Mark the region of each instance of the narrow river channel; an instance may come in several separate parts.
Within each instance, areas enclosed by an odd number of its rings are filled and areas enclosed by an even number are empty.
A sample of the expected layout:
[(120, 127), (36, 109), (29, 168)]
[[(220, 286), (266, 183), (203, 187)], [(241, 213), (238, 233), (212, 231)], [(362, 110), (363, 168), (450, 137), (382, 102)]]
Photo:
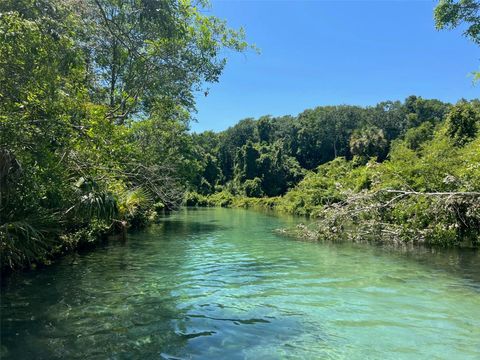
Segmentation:
[(215, 209), (185, 210), (174, 214), (144, 231), (131, 233), (125, 243), (112, 241), (90, 252), (69, 256), (47, 268), (11, 276), (4, 280), (1, 289), (1, 359), (348, 359), (480, 359), (480, 255), (473, 251), (419, 251), (414, 254), (365, 245), (308, 243), (276, 236), (273, 229), (292, 225), (302, 220), (245, 210)]

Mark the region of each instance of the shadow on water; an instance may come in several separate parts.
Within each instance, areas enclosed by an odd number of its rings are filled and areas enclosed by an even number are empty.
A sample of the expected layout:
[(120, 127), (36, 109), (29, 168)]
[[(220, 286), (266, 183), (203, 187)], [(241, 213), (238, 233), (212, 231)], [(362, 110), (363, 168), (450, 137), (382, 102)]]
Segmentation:
[(165, 218), (157, 225), (142, 232), (129, 234), (126, 242), (109, 241), (94, 251), (73, 255), (41, 271), (12, 275), (2, 284), (1, 319), (1, 341), (0, 358), (5, 359), (76, 359), (113, 357), (118, 358), (159, 358), (161, 348), (164, 357), (177, 356), (189, 339), (201, 335), (189, 334), (182, 323), (187, 317), (188, 308), (179, 307), (182, 299), (175, 295), (187, 279), (174, 276), (186, 260), (185, 253), (189, 241), (201, 234), (213, 233), (226, 228), (213, 223), (192, 222), (176, 219)]
[(22, 283), (10, 284), (2, 296), (1, 312), (2, 346), (2, 359), (76, 359), (113, 357), (118, 358), (154, 358), (160, 349), (169, 354), (174, 354), (186, 344), (187, 339), (176, 329), (175, 321), (185, 317), (185, 311), (178, 308), (178, 299), (171, 296), (171, 290), (176, 287), (174, 281), (164, 278), (157, 278), (148, 274), (140, 274), (138, 270), (124, 270), (125, 255), (120, 252), (104, 266), (89, 262), (77, 266), (63, 265), (57, 267), (54, 276), (43, 276), (39, 274), (22, 279)]
[(167, 233), (173, 232), (177, 236), (193, 236), (198, 234), (207, 233), (214, 233), (214, 232), (227, 230), (229, 227), (222, 225), (216, 224), (214, 220), (207, 222), (203, 222), (191, 221), (179, 219), (171, 219), (167, 218), (160, 221), (157, 225), (152, 228), (152, 230), (157, 231), (161, 231)]
[[(320, 246), (339, 247), (351, 247), (361, 251), (374, 254), (376, 256), (386, 256), (395, 257), (416, 263), (436, 271), (446, 272), (470, 282), (467, 286), (475, 290), (480, 292), (480, 248), (469, 248), (465, 247), (449, 248), (408, 244), (399, 245), (395, 244), (377, 244), (370, 242), (361, 242), (357, 243), (338, 241), (314, 241), (295, 238), (294, 236), (284, 235), (275, 228), (275, 233), (279, 236), (288, 240), (309, 243)], [(314, 222), (311, 219), (297, 218), (303, 223)]]
[(468, 281), (466, 285), (475, 290), (480, 292), (480, 249), (466, 248), (448, 249), (442, 248), (414, 247), (394, 248), (393, 247), (374, 247), (374, 253), (377, 255), (383, 255), (387, 254), (391, 256), (396, 256), (404, 258), (430, 268), (435, 271), (444, 271)]
[[(191, 331), (190, 323), (205, 319), (195, 319), (190, 315), (191, 306), (185, 306), (184, 294), (190, 280), (190, 275), (181, 269), (189, 263), (192, 240), (205, 239), (231, 228), (214, 219), (197, 220), (176, 215), (163, 218), (159, 223), (143, 231), (129, 233), (125, 243), (113, 239), (104, 243), (94, 251), (87, 251), (72, 255), (45, 269), (21, 274), (14, 274), (2, 284), (0, 358), (5, 359), (58, 359), (115, 358), (123, 359), (138, 358), (182, 358), (188, 343), (201, 338), (214, 337), (217, 332), (210, 328)], [(231, 318), (232, 325), (255, 323), (247, 319)]]

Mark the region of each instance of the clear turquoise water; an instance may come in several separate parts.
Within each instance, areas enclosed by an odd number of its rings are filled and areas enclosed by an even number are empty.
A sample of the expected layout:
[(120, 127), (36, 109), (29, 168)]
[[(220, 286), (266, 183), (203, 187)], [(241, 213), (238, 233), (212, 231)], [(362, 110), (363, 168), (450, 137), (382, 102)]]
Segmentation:
[(94, 251), (66, 258), (49, 268), (8, 277), (1, 287), (1, 349), (2, 359), (371, 359), (480, 359), (480, 255), (472, 251), (420, 251), (416, 255), (370, 246), (306, 243), (275, 236), (273, 229), (294, 224), (298, 219), (277, 217), (246, 210), (203, 209), (184, 211), (164, 219), (161, 224), (129, 236), (126, 243), (111, 242)]

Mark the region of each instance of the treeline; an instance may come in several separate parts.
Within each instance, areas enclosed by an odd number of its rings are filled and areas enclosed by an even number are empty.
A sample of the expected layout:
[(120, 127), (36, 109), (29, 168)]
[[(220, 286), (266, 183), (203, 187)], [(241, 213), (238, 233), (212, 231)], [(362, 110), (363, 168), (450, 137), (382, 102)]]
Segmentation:
[[(317, 240), (338, 240), (433, 244), (445, 246), (460, 245), (479, 246), (480, 239), (480, 102), (462, 100), (453, 105), (411, 96), (403, 102), (383, 102), (374, 107), (364, 108), (352, 106), (321, 107), (306, 111), (296, 117), (247, 119), (219, 134), (208, 132), (193, 136), (202, 172), (191, 183), (186, 199), (187, 205), (216, 206), (260, 206), (297, 214), (312, 216), (318, 219), (310, 228), (302, 227), (287, 231), (301, 237)], [(462, 27), (464, 37), (480, 45), (479, 16), (480, 3), (476, 0), (461, 1), (440, 0), (434, 11), (435, 27), (440, 30)], [(480, 72), (473, 72), (474, 78), (478, 81)]]
[[(159, 212), (176, 208), (185, 200), (188, 205), (206, 205), (259, 204), (295, 213), (323, 215), (325, 219), (341, 219), (328, 215), (332, 205), (341, 206), (347, 215), (358, 199), (375, 199), (377, 208), (361, 216), (393, 214), (371, 220), (392, 224), (409, 224), (412, 214), (431, 214), (415, 223), (418, 229), (426, 229), (433, 224), (446, 227), (457, 243), (462, 235), (472, 237), (478, 227), (478, 211), (475, 193), (478, 189), (478, 101), (461, 102), (455, 106), (412, 96), (403, 102), (386, 102), (367, 108), (352, 106), (319, 107), (294, 117), (247, 119), (221, 133), (190, 134), (188, 130), (196, 92), (206, 83), (218, 81), (226, 62), (223, 50), (243, 51), (249, 48), (242, 30), (231, 30), (223, 20), (205, 14), (203, 1), (193, 3), (188, 0), (2, 0), (0, 4), (0, 263), (2, 270), (50, 261), (56, 254), (95, 242), (103, 234), (122, 232), (129, 226), (141, 226), (154, 219)], [(436, 10), (437, 28), (456, 26), (464, 20), (469, 26), (464, 34), (478, 43), (476, 20), (466, 12), (473, 3), (441, 1)], [(403, 204), (407, 210), (388, 210), (384, 202), (377, 201), (381, 193), (389, 204)], [(405, 193), (379, 192), (386, 189), (409, 192)], [(344, 223), (356, 223), (344, 215)], [(400, 233), (397, 226), (389, 232)]]
[[(321, 108), (303, 113), (296, 118), (279, 118), (288, 123), (295, 147), (282, 149), (277, 139), (272, 143), (259, 141), (259, 130), (263, 124), (259, 121), (248, 120), (251, 135), (238, 150), (233, 162), (233, 178), (224, 185), (220, 182), (216, 184), (217, 193), (206, 196), (194, 192), (189, 194), (187, 201), (189, 205), (260, 207), (317, 218), (313, 225), (286, 231), (297, 236), (318, 240), (339, 240), (405, 243), (417, 243), (446, 246), (460, 245), (479, 246), (480, 239), (480, 100), (462, 100), (453, 106), (436, 100), (426, 100), (412, 96), (403, 103), (383, 103), (373, 108), (356, 108), (357, 118), (339, 115), (352, 114), (351, 107)], [(293, 174), (304, 174), (303, 180), (284, 194), (279, 191), (269, 198), (270, 184), (261, 166), (264, 154), (250, 150), (280, 147), (290, 163), (295, 163)], [(302, 161), (300, 148), (317, 149), (310, 154), (317, 160), (308, 167)], [(345, 126), (340, 133), (334, 125), (337, 119), (349, 119), (348, 124), (357, 124), (357, 128)], [(244, 126), (243, 124), (216, 135), (221, 139), (226, 139)], [(310, 114), (310, 134), (302, 121), (304, 114)], [(245, 153), (251, 154), (251, 167), (245, 167)], [(332, 117), (324, 117), (325, 109), (330, 109)], [(258, 185), (253, 195), (249, 183)], [(262, 117), (272, 124), (276, 123), (276, 119)], [(312, 144), (298, 139), (313, 139)], [(216, 149), (221, 149), (222, 143), (219, 139)], [(371, 115), (383, 113), (384, 118)], [(397, 104), (387, 108), (384, 104)], [(245, 171), (253, 167), (255, 171)], [(285, 182), (285, 190), (290, 186)], [(315, 117), (311, 114), (322, 114)]]
[(112, 0), (2, 0), (0, 5), (0, 261), (2, 269), (21, 267), (29, 263), (48, 262), (53, 255), (94, 241), (102, 234), (123, 231), (128, 226), (141, 226), (160, 211), (177, 207), (182, 202), (185, 184), (195, 171), (196, 161), (188, 132), (189, 115), (194, 106), (194, 93), (206, 83), (218, 81), (226, 60), (218, 54), (225, 48), (240, 52), (247, 47), (242, 30), (234, 31), (218, 18), (204, 15), (202, 7), (189, 1), (165, 0), (116, 1)]
[[(208, 132), (193, 135), (194, 143), (197, 147), (198, 161), (204, 166), (192, 183), (194, 192), (205, 195), (225, 190), (235, 195), (243, 195), (251, 197), (276, 196), (284, 194), (301, 180), (308, 170), (316, 169), (320, 165), (340, 157), (360, 163), (364, 163), (374, 156), (380, 162), (386, 159), (393, 140), (406, 135), (411, 141), (415, 141), (416, 131), (424, 131), (427, 137), (432, 134), (435, 127), (443, 120), (451, 105), (437, 100), (429, 100), (410, 95), (404, 102), (396, 101), (382, 102), (372, 107), (346, 106), (327, 106), (306, 110), (295, 117), (290, 116), (278, 117), (264, 116), (257, 120), (247, 119), (220, 133)], [(419, 126), (421, 130), (408, 131)]]
[(380, 164), (374, 158), (364, 165), (340, 158), (323, 165), (310, 174), (284, 197), (276, 202), (277, 209), (292, 213), (315, 216), (318, 220), (312, 228), (300, 228), (292, 232), (308, 238), (319, 239), (405, 243), (416, 243), (445, 246), (480, 246), (480, 132), (480, 102), (476, 100), (470, 102), (462, 101), (451, 108), (443, 121), (433, 128), (427, 122), (407, 131), (404, 136), (392, 142), (388, 158)]

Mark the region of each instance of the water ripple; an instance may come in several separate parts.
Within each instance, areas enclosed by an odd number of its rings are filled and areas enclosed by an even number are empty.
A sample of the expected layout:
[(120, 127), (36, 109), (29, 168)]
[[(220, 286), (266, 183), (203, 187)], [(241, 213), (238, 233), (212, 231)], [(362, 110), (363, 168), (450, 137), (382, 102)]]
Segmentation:
[(401, 254), (373, 247), (296, 242), (275, 236), (273, 229), (292, 225), (299, 219), (274, 217), (242, 210), (207, 209), (175, 213), (157, 226), (130, 235), (125, 244), (112, 243), (98, 250), (69, 258), (44, 270), (13, 276), (2, 286), (1, 319), (2, 340), (0, 351), (2, 359), (252, 359), (476, 359), (480, 358), (480, 274), (478, 253), (449, 253)]

